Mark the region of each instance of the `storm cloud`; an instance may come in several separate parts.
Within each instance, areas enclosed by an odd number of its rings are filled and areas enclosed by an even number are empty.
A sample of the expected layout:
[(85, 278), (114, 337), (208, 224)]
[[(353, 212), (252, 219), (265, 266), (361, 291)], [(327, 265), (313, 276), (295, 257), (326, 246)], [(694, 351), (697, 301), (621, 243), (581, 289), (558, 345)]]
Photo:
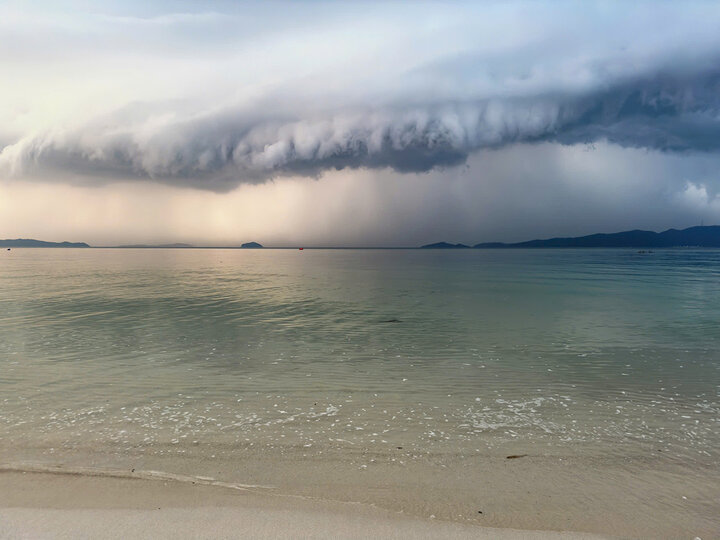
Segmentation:
[[(402, 173), (420, 173), (467, 164), (471, 154), (520, 143), (590, 144), (601, 140), (624, 147), (690, 154), (717, 151), (720, 147), (720, 39), (715, 31), (720, 25), (720, 10), (709, 4), (660, 4), (626, 9), (622, 4), (553, 5), (460, 3), (416, 6), (416, 19), (441, 14), (442, 23), (421, 25), (419, 30), (398, 30), (389, 40), (369, 40), (365, 48), (342, 38), (345, 29), (351, 35), (364, 23), (371, 30), (385, 17), (398, 18), (397, 7), (369, 6), (359, 21), (334, 12), (318, 15), (313, 24), (335, 40), (316, 42), (348, 53), (344, 62), (279, 16), (286, 34), (266, 41), (268, 66), (252, 68), (254, 78), (225, 72), (258, 61), (245, 42), (235, 42), (226, 26), (236, 15), (204, 14), (176, 17), (91, 21), (95, 26), (128, 24), (127, 33), (152, 24), (178, 38), (192, 26), (204, 49), (186, 61), (160, 53), (153, 66), (175, 81), (187, 80), (182, 72), (208, 57), (209, 69), (198, 68), (198, 77), (208, 78), (186, 92), (174, 89), (171, 96), (140, 91), (112, 94), (89, 114), (77, 106), (77, 116), (30, 128), (19, 123), (0, 152), (0, 171), (10, 178), (37, 178), (86, 183), (141, 179), (225, 192), (242, 183), (257, 183), (283, 176), (319, 176), (330, 169), (389, 169)], [(61, 34), (76, 51), (85, 30), (61, 28)], [(240, 52), (218, 63), (214, 54), (234, 44)], [(129, 59), (156, 48), (151, 39), (142, 49), (125, 51)], [(204, 35), (220, 24), (228, 38)], [(105, 53), (97, 53), (89, 61), (102, 63)], [(308, 39), (307, 55), (298, 51)], [(308, 3), (306, 9), (316, 9), (323, 4)], [(93, 37), (106, 46), (109, 38)], [(122, 89), (121, 78), (112, 81)]]

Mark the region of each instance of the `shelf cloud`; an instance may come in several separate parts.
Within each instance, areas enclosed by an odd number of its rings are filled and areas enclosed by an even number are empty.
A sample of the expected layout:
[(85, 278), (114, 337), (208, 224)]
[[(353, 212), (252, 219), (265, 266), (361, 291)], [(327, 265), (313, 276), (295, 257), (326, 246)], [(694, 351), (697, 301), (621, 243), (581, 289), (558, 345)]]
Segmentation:
[[(318, 177), (330, 169), (389, 169), (402, 173), (420, 173), (468, 164), (470, 154), (520, 143), (590, 144), (600, 141), (627, 147), (688, 154), (718, 151), (720, 144), (720, 40), (713, 29), (720, 27), (720, 11), (709, 4), (660, 4), (652, 11), (615, 4), (587, 4), (584, 9), (564, 4), (460, 4), (418, 5), (416, 17), (438, 15), (436, 26), (408, 21), (407, 28), (358, 45), (353, 34), (403, 17), (397, 6), (369, 8), (358, 18), (335, 7), (312, 21), (311, 28), (293, 26), (289, 16), (278, 16), (281, 32), (255, 32), (241, 40), (231, 31), (234, 25), (261, 21), (272, 29), (270, 14), (257, 14), (250, 22), (236, 14), (191, 14), (157, 17), (106, 17), (68, 28), (60, 23), (45, 22), (58, 37), (60, 66), (63, 62), (62, 47), (75, 51), (85, 41), (101, 45), (86, 61), (110, 79), (107, 96), (92, 95), (93, 106), (85, 110), (80, 99), (67, 107), (75, 115), (38, 123), (21, 120), (33, 103), (14, 95), (17, 108), (8, 118), (9, 131), (0, 135), (0, 176), (86, 183), (102, 183), (138, 179), (225, 192), (243, 183), (258, 183), (284, 176)], [(33, 52), (32, 25), (15, 13), (20, 33), (27, 41), (29, 61), (49, 69)], [(124, 81), (127, 67), (114, 71), (113, 62), (125, 66), (141, 56), (142, 73)], [(154, 29), (164, 34), (163, 44), (177, 40), (180, 54), (160, 46), (147, 34)], [(141, 42), (126, 50), (113, 41), (121, 31)], [(81, 94), (89, 90), (56, 73), (47, 75), (49, 82), (60, 80)], [(661, 38), (658, 30), (670, 20), (696, 22), (676, 25)], [(182, 38), (195, 31), (200, 45), (190, 50)], [(168, 83), (158, 83), (157, 72), (164, 73)]]

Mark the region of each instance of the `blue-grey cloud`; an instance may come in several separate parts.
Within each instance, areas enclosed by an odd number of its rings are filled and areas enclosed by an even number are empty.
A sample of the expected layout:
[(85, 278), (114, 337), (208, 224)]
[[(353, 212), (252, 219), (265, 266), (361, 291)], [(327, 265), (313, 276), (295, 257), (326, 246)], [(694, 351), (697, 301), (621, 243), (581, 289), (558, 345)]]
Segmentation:
[(449, 104), (342, 111), (318, 117), (260, 118), (229, 110), (187, 119), (172, 119), (149, 130), (145, 124), (124, 126), (120, 114), (69, 133), (48, 133), (26, 139), (3, 150), (2, 164), (18, 175), (42, 174), (89, 175), (96, 177), (148, 178), (216, 189), (233, 186), (240, 182), (255, 182), (282, 175), (317, 175), (327, 169), (388, 167), (400, 172), (421, 172), (464, 163), (471, 152), (518, 142), (557, 141), (565, 144), (588, 143), (603, 139), (624, 146), (649, 148), (665, 151), (714, 151), (720, 149), (720, 72), (711, 71), (679, 76), (663, 73), (644, 80), (629, 81), (601, 91), (572, 96), (550, 95)]
[[(719, 39), (707, 31), (713, 20), (720, 21), (720, 11), (703, 4), (693, 4), (682, 10), (663, 5), (658, 8), (661, 17), (679, 16), (681, 27), (664, 42), (639, 34), (639, 46), (632, 43), (633, 32), (647, 32), (648, 4), (613, 29), (614, 19), (605, 14), (597, 25), (592, 20), (596, 5), (585, 14), (570, 6), (548, 7), (544, 15), (550, 34), (518, 23), (518, 35), (498, 44), (498, 51), (489, 46), (493, 37), (462, 39), (457, 51), (446, 52), (438, 40), (436, 56), (433, 47), (396, 70), (368, 68), (367, 89), (359, 88), (351, 67), (335, 65), (319, 75), (298, 75), (273, 84), (261, 96), (215, 103), (210, 99), (137, 101), (117, 107), (114, 113), (101, 114), (22, 134), (0, 151), (0, 170), (13, 177), (58, 178), (73, 181), (144, 179), (222, 191), (244, 182), (260, 182), (282, 176), (317, 176), (328, 170), (349, 168), (388, 169), (415, 173), (465, 164), (470, 153), (526, 142), (588, 143), (603, 140), (622, 146), (673, 152), (714, 152), (720, 148), (720, 68)], [(207, 17), (167, 17), (159, 19), (163, 26), (201, 24), (206, 19), (217, 26), (220, 14)], [(570, 33), (553, 20), (565, 10), (579, 28)], [(506, 25), (512, 18), (495, 4), (488, 6), (489, 16)], [(113, 26), (133, 24), (134, 19), (113, 19)], [(344, 81), (338, 93), (330, 91), (336, 79)], [(594, 41), (608, 33), (608, 47)], [(697, 15), (698, 29), (692, 28), (692, 13)]]

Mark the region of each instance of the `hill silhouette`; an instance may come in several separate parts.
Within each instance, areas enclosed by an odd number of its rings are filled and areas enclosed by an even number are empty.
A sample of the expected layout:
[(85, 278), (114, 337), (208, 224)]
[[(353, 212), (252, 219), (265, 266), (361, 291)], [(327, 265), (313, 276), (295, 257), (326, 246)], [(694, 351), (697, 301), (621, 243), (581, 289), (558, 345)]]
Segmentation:
[(516, 243), (505, 243), (495, 242), (478, 244), (472, 247), (485, 249), (498, 248), (557, 248), (580, 247), (618, 247), (641, 248), (686, 247), (720, 247), (720, 226), (697, 226), (681, 230), (671, 229), (658, 233), (651, 231), (636, 230), (605, 234), (596, 234), (578, 237), (540, 239)]
[(42, 247), (65, 248), (87, 248), (91, 247), (87, 243), (81, 242), (50, 242), (31, 239), (0, 239), (0, 247)]

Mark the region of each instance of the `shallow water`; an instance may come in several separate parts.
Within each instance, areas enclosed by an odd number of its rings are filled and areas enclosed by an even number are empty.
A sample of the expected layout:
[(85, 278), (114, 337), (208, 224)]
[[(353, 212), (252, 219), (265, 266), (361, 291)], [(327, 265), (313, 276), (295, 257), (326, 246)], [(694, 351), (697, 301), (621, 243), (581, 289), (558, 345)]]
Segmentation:
[(677, 464), (700, 471), (717, 471), (720, 451), (720, 250), (661, 250), (645, 255), (632, 250), (325, 250), (15, 249), (0, 258), (0, 446), (3, 462), (122, 466), (141, 461), (167, 471), (228, 476), (243, 482), (252, 471), (237, 468), (237, 459), (324, 461), (360, 470), (381, 462), (397, 465), (421, 461), (429, 467), (468, 467), (469, 456), (503, 457), (507, 454), (612, 460), (656, 456), (660, 468)]

